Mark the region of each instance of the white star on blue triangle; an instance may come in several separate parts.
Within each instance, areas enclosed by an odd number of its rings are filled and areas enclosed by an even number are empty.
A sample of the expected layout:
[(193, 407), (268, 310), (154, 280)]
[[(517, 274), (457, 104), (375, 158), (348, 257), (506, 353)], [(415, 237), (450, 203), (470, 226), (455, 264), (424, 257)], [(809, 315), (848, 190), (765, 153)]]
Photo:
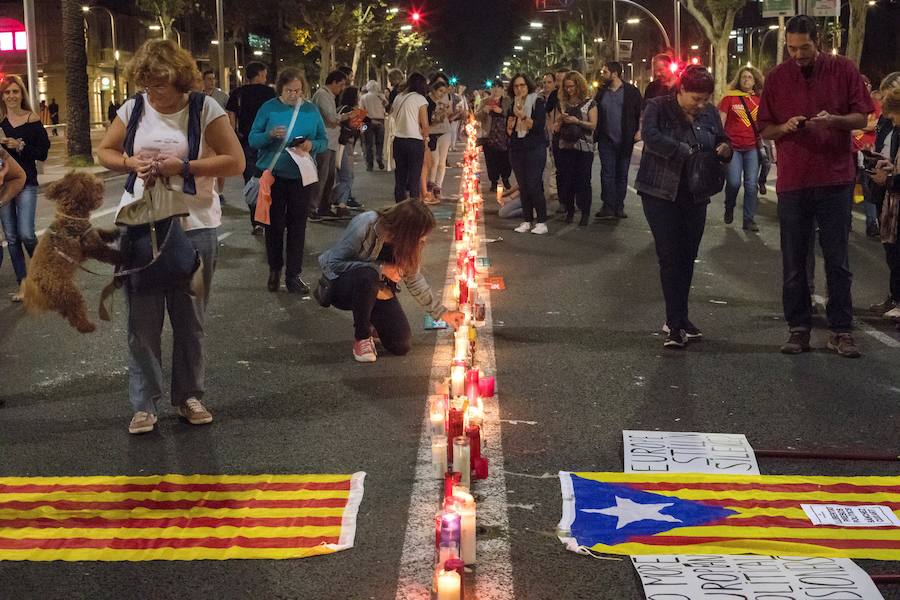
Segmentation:
[(629, 541), (632, 537), (653, 535), (679, 527), (691, 527), (707, 525), (737, 513), (736, 511), (689, 500), (639, 490), (623, 485), (611, 484), (583, 478), (572, 473), (571, 478), (575, 495), (576, 518), (570, 530), (580, 545), (591, 547), (597, 544), (614, 545)]

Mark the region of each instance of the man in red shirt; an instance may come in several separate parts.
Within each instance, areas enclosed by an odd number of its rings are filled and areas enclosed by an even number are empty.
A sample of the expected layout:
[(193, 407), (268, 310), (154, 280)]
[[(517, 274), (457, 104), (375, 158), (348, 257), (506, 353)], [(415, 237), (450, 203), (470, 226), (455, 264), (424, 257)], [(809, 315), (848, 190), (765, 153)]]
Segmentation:
[(851, 130), (865, 128), (868, 113), (875, 109), (856, 66), (848, 59), (819, 52), (817, 25), (813, 18), (802, 15), (790, 19), (786, 29), (786, 45), (791, 58), (774, 68), (767, 78), (761, 100), (759, 119), (762, 137), (775, 141), (778, 153), (777, 193), (783, 263), (783, 309), (791, 331), (789, 339), (781, 348), (782, 353), (795, 354), (810, 350), (811, 307), (806, 264), (814, 228), (818, 225), (820, 242), (825, 260), (828, 292), (827, 316), (831, 330), (827, 347), (842, 356), (855, 358), (861, 356), (852, 336), (851, 272), (849, 267), (848, 246), (853, 189), (856, 173), (851, 142)]

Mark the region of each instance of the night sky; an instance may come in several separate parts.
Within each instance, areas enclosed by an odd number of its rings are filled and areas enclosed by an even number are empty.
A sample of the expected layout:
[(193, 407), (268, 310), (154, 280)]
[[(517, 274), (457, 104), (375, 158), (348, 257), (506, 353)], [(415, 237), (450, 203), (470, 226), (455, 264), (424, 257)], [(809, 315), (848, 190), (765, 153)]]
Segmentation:
[[(432, 43), (430, 52), (441, 61), (441, 65), (447, 73), (459, 76), (461, 82), (477, 86), (487, 78), (496, 74), (503, 57), (509, 54), (516, 38), (527, 31), (528, 22), (534, 18), (548, 21), (547, 15), (536, 14), (533, 0), (402, 0), (400, 4), (421, 9)], [(895, 35), (900, 25), (900, 0), (879, 0), (878, 12), (869, 19), (866, 50), (863, 60), (863, 70), (878, 78), (886, 72), (900, 68), (900, 36)], [(671, 26), (672, 0), (642, 0), (641, 4), (655, 12), (668, 30)], [(684, 15), (685, 44), (693, 43), (689, 38), (694, 28), (690, 16)], [(749, 18), (745, 24), (749, 26), (760, 24), (758, 16)], [(845, 9), (843, 21), (846, 28), (847, 13)]]

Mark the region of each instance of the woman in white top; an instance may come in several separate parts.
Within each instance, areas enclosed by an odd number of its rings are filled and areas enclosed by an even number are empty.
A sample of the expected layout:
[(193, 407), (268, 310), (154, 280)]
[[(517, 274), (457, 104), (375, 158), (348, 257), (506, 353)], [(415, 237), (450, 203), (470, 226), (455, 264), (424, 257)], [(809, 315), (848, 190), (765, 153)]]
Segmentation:
[(449, 85), (442, 79), (435, 79), (431, 86), (430, 98), (434, 105), (434, 111), (430, 120), (429, 135), (429, 148), (432, 152), (430, 173), (428, 179), (428, 187), (433, 195), (435, 201), (440, 202), (441, 192), (446, 171), (446, 162), (452, 139), (450, 134), (451, 120), (455, 116), (452, 112), (449, 94)]
[(420, 198), (421, 187), (420, 182), (424, 160), (425, 142), (429, 134), (428, 113), (428, 103), (425, 97), (428, 91), (426, 78), (421, 73), (413, 72), (408, 78), (401, 91), (393, 101), (391, 111), (394, 121), (394, 137), (392, 149), (395, 166), (395, 201), (400, 202), (407, 198)]
[(214, 184), (215, 178), (240, 175), (244, 168), (244, 154), (223, 108), (211, 97), (204, 97), (200, 114), (200, 141), (196, 159), (190, 158), (190, 143), (196, 139), (189, 133), (191, 89), (199, 75), (193, 56), (170, 40), (149, 40), (137, 51), (125, 74), (141, 92), (142, 114), (136, 128), (130, 155), (126, 152), (127, 126), (136, 107), (136, 98), (129, 99), (119, 110), (98, 150), (99, 161), (108, 169), (136, 174), (132, 190), (124, 193), (117, 218), (117, 223), (134, 224), (147, 223), (147, 200), (153, 200), (154, 219), (160, 219), (170, 207), (186, 207), (188, 215), (181, 219), (181, 225), (202, 259), (204, 295), (195, 295), (183, 285), (159, 289), (135, 291), (126, 284), (129, 358), (129, 395), (134, 414), (129, 427), (131, 433), (151, 432), (157, 420), (157, 404), (163, 392), (161, 345), (162, 325), (167, 310), (173, 331), (171, 402), (189, 423), (196, 425), (212, 422), (212, 416), (200, 401), (205, 391), (204, 318), (217, 252), (217, 229), (221, 221), (221, 210)]

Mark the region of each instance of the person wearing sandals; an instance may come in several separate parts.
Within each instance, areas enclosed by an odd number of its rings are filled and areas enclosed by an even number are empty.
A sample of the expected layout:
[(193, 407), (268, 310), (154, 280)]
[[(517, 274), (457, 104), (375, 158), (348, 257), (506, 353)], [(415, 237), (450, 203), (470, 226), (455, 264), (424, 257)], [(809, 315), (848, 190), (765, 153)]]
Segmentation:
[(188, 214), (180, 219), (180, 226), (202, 261), (199, 274), (203, 283), (203, 293), (194, 293), (187, 284), (137, 290), (130, 278), (125, 282), (129, 359), (129, 396), (134, 414), (128, 427), (131, 434), (151, 432), (157, 422), (157, 405), (163, 393), (163, 379), (161, 341), (166, 312), (173, 330), (171, 402), (191, 425), (209, 424), (214, 417), (202, 403), (205, 391), (205, 341), (204, 320), (217, 254), (217, 229), (221, 223), (221, 208), (214, 188), (215, 178), (240, 175), (244, 168), (244, 153), (223, 108), (213, 98), (191, 90), (199, 75), (194, 57), (171, 40), (149, 40), (139, 48), (126, 69), (126, 76), (141, 93), (121, 105), (97, 152), (100, 163), (108, 169), (130, 174), (115, 222), (127, 224), (145, 224), (151, 221), (139, 217), (159, 209), (174, 208), (169, 215)]
[(442, 319), (455, 329), (462, 325), (463, 313), (446, 309), (420, 272), (421, 258), (427, 235), (434, 229), (436, 222), (431, 210), (417, 199), (409, 199), (378, 211), (368, 211), (353, 218), (338, 242), (319, 256), (319, 263), (324, 276), (332, 283), (331, 306), (353, 312), (355, 339), (351, 353), (357, 362), (373, 362), (377, 361), (376, 336), (386, 351), (396, 355), (406, 355), (411, 348), (412, 333), (408, 320), (396, 296), (399, 282), (403, 281), (412, 296), (435, 320)]
[[(25, 253), (32, 256), (37, 245), (35, 225), (38, 185), (36, 161), (46, 161), (50, 145), (48, 136), (39, 116), (33, 111), (26, 87), (18, 76), (8, 74), (0, 82), (0, 92), (2, 99), (0, 106), (0, 127), (2, 134), (0, 144), (27, 174), (25, 186), (17, 196), (0, 209), (0, 217), (7, 241), (7, 247), (18, 285), (27, 275)], [(21, 294), (17, 291), (9, 296), (13, 302), (21, 302)]]

